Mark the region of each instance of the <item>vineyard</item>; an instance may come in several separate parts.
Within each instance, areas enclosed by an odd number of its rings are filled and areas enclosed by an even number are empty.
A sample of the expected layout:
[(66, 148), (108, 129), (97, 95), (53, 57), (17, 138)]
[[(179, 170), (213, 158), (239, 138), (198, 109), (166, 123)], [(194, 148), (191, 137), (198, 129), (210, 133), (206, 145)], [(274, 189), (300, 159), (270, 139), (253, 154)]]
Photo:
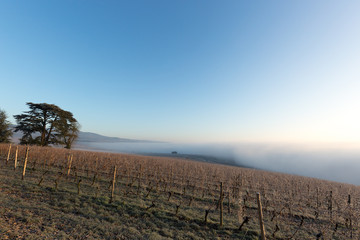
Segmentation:
[(56, 148), (0, 144), (0, 239), (191, 239), (259, 239), (261, 235), (259, 221), (258, 192), (261, 199), (263, 220), (266, 239), (360, 239), (360, 188), (354, 185), (338, 183), (316, 179), (244, 168), (197, 162), (179, 159), (60, 149)]

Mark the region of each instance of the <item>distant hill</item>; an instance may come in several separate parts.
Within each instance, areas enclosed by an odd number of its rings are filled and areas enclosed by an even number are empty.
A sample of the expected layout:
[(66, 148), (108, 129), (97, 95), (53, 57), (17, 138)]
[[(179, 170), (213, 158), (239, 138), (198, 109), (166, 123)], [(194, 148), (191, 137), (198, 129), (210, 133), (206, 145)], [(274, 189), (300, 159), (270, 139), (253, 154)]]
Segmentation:
[(83, 142), (81, 143), (88, 142), (104, 142), (108, 143), (125, 142), (154, 142), (152, 141), (142, 140), (138, 140), (123, 138), (113, 137), (109, 137), (102, 135), (90, 132), (80, 132), (78, 137), (77, 142)]
[[(114, 137), (110, 137), (90, 132), (84, 132), (80, 131), (79, 133), (78, 140), (77, 138), (76, 142), (80, 143), (100, 142), (108, 143), (125, 142), (129, 142), (133, 143), (137, 142), (141, 143), (148, 142), (156, 142), (154, 141), (142, 140), (138, 140), (123, 138)], [(13, 142), (18, 143), (20, 138), (22, 137), (22, 132), (14, 132), (12, 139)]]

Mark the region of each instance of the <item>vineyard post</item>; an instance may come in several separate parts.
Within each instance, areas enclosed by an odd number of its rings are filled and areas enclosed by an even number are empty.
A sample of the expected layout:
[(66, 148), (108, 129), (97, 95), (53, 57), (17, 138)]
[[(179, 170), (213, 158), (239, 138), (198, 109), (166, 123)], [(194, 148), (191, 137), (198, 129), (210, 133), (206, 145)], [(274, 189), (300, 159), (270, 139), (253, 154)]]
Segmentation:
[(316, 199), (317, 205), (317, 209), (319, 209), (319, 188), (316, 188)]
[(173, 175), (173, 166), (171, 166), (170, 177), (170, 183), (173, 187), (174, 183), (173, 178), (174, 180)]
[(351, 203), (351, 196), (349, 193), (348, 198), (348, 207), (350, 210), (349, 218), (350, 234), (351, 238), (353, 238), (353, 233), (352, 220), (352, 216), (353, 212), (352, 214)]
[(26, 147), (26, 152), (25, 159), (24, 163), (22, 176), (22, 180), (24, 180), (25, 173), (26, 171), (26, 167), (28, 159), (29, 146)]
[(230, 215), (231, 211), (231, 201), (230, 190), (229, 188), (228, 197), (227, 195), (228, 201), (228, 212)]
[(319, 210), (320, 205), (319, 200), (319, 189), (317, 186), (316, 191), (316, 206), (315, 215), (315, 219), (318, 219), (320, 213)]
[(6, 165), (8, 162), (10, 157), (11, 149), (12, 145), (10, 143), (8, 153), (6, 161)]
[(73, 156), (71, 153), (71, 157), (69, 154), (68, 158), (69, 162), (68, 167), (67, 176), (69, 176), (71, 168), (72, 160), (73, 160)]
[(220, 198), (219, 202), (220, 208), (220, 226), (223, 226), (223, 195), (224, 197), (223, 190), (223, 184), (221, 181), (220, 186)]
[(112, 188), (111, 192), (110, 203), (113, 201), (114, 193), (115, 186), (116, 176), (116, 166), (114, 166), (114, 170), (112, 184)]
[(333, 205), (332, 203), (333, 199), (332, 201), (333, 193), (331, 190), (330, 192), (328, 204), (328, 209), (330, 217), (330, 219), (332, 219), (332, 215)]
[(18, 151), (18, 147), (17, 145), (15, 155), (14, 166), (14, 170), (16, 170), (17, 164)]
[(45, 169), (46, 161), (47, 158), (44, 158), (43, 165), (43, 167), (41, 168)]
[(137, 195), (141, 194), (140, 193), (141, 184), (142, 172), (142, 165), (140, 164), (138, 176), (138, 180)]
[(58, 188), (58, 184), (60, 179), (62, 175), (61, 171), (59, 175), (54, 181), (55, 185), (55, 189), (57, 192)]
[(77, 194), (80, 195), (80, 185), (82, 180), (81, 177), (78, 181), (77, 186)]
[(259, 221), (261, 233), (261, 238), (262, 240), (266, 240), (265, 233), (264, 223), (263, 218), (262, 208), (260, 196), (260, 193), (257, 193), (257, 201), (258, 205)]

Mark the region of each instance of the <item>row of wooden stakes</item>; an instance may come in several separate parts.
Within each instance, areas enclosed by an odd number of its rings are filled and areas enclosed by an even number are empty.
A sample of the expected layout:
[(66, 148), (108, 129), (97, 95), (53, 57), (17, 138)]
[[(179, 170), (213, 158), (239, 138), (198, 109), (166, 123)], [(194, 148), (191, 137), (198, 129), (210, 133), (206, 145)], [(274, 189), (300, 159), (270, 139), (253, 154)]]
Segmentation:
[[(27, 146), (26, 149), (25, 158), (23, 168), (22, 177), (22, 179), (23, 181), (25, 176), (27, 163), (28, 160), (29, 146)], [(18, 146), (16, 146), (15, 156), (14, 161), (14, 171), (17, 167), (18, 153)], [(10, 159), (10, 156), (12, 145), (10, 144), (6, 160), (6, 163), (7, 165)]]

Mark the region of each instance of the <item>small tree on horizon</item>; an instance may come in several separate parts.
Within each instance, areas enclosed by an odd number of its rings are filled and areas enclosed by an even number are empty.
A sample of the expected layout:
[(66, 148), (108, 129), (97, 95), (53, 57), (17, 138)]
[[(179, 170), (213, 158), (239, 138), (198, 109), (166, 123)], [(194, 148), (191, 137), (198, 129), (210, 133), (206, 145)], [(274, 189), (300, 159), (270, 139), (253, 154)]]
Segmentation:
[(19, 115), (14, 115), (17, 125), (14, 130), (23, 132), (23, 136), (20, 140), (20, 144), (30, 144), (34, 145), (47, 146), (51, 144), (56, 145), (65, 145), (65, 147), (70, 149), (73, 142), (77, 137), (79, 130), (79, 125), (76, 119), (74, 118), (72, 113), (64, 110), (54, 104), (26, 102), (26, 104), (31, 110)]
[(6, 112), (0, 109), (0, 143), (9, 143), (11, 142), (11, 138), (13, 134), (11, 127), (11, 123), (7, 120), (7, 116)]

